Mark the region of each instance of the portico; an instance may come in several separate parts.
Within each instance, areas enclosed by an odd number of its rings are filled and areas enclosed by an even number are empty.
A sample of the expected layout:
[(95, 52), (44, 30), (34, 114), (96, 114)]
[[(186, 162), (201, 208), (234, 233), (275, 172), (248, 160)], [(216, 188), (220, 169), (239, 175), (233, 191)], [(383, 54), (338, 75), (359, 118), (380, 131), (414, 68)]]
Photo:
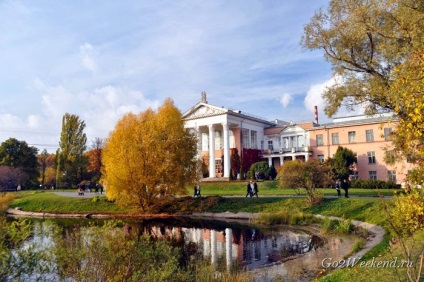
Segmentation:
[(245, 114), (240, 111), (214, 106), (207, 103), (206, 97), (206, 93), (202, 91), (202, 100), (182, 115), (185, 122), (185, 127), (191, 130), (197, 136), (197, 158), (203, 161), (207, 161), (209, 172), (209, 178), (229, 178), (231, 166), (230, 159), (230, 153), (232, 148), (237, 148), (240, 153), (243, 148), (250, 149), (260, 149), (261, 140), (263, 140), (263, 136), (264, 128), (272, 125), (272, 123), (250, 115)]

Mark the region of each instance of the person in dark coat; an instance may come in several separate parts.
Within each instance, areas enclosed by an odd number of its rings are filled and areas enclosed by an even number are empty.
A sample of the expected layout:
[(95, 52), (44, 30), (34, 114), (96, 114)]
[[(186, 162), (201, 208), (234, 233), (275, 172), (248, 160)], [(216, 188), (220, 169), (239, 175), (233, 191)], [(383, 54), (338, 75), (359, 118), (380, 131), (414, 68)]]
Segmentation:
[(252, 180), (251, 179), (247, 185), (247, 192), (246, 197), (250, 196), (251, 198), (253, 194), (254, 185)]
[(349, 198), (348, 193), (349, 185), (347, 181), (347, 179), (343, 179), (343, 182), (341, 183), (341, 187), (345, 192), (345, 198)]
[(340, 181), (338, 180), (336, 180), (335, 187), (336, 190), (338, 195), (338, 198), (341, 198), (341, 190), (340, 192), (341, 188), (340, 185)]
[(256, 180), (253, 182), (253, 189), (252, 196), (256, 195), (257, 198), (258, 196), (258, 186)]

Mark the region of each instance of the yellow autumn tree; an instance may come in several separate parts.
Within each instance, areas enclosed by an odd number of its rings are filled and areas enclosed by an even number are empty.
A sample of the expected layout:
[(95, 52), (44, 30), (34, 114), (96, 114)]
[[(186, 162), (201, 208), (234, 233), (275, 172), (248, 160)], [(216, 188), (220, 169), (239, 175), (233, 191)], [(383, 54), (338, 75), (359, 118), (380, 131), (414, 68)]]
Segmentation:
[(160, 198), (186, 194), (185, 188), (196, 180), (196, 139), (184, 127), (181, 113), (175, 106), (172, 100), (168, 98), (156, 112), (150, 109), (138, 114), (128, 113), (117, 123), (114, 129), (106, 140), (102, 158), (103, 166), (103, 182), (106, 186), (106, 194), (108, 199), (113, 200), (118, 204), (124, 206), (129, 206), (146, 211)]

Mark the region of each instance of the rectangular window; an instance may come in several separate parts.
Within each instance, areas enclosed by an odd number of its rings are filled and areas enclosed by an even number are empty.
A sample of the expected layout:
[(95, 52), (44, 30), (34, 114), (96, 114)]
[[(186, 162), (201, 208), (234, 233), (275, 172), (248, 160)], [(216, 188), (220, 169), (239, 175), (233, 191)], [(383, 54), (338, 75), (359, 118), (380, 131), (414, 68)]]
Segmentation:
[(221, 132), (219, 131), (215, 131), (215, 150), (218, 150), (223, 148), (222, 143)]
[(377, 171), (369, 171), (369, 179), (373, 180), (377, 180)]
[(253, 131), (252, 129), (251, 134), (251, 148), (254, 149), (258, 149), (257, 142), (257, 131)]
[(317, 146), (321, 146), (324, 145), (323, 138), (323, 134), (317, 134), (316, 136)]
[(392, 170), (388, 170), (388, 181), (392, 181), (396, 182), (396, 171)]
[(370, 164), (374, 164), (376, 163), (375, 152), (367, 152), (368, 159), (368, 163)]
[(374, 136), (373, 131), (371, 128), (370, 130), (366, 130), (366, 142), (374, 142)]
[(283, 148), (287, 149), (290, 148), (290, 141), (288, 137), (284, 137), (283, 140)]
[(221, 174), (222, 172), (222, 159), (215, 159), (215, 168), (217, 175), (218, 173)]
[(355, 143), (356, 132), (355, 131), (352, 131), (348, 132), (348, 143)]
[(339, 143), (339, 134), (337, 133), (332, 133), (332, 144), (334, 145), (338, 145)]
[(247, 149), (250, 148), (249, 137), (250, 137), (249, 134), (249, 130), (247, 129), (243, 129), (242, 132), (243, 148)]
[(268, 148), (272, 153), (273, 149), (273, 142), (274, 141), (270, 140), (268, 142)]
[(391, 140), (391, 136), (392, 128), (384, 128), (384, 139), (385, 141), (389, 141)]
[(202, 147), (202, 151), (208, 151), (209, 149), (209, 140), (208, 136), (209, 137), (207, 133), (202, 133), (202, 139), (201, 143)]
[(350, 176), (351, 181), (352, 180), (359, 179), (358, 171), (353, 171), (351, 175)]
[(324, 163), (324, 155), (318, 155), (317, 157), (320, 162), (320, 163)]

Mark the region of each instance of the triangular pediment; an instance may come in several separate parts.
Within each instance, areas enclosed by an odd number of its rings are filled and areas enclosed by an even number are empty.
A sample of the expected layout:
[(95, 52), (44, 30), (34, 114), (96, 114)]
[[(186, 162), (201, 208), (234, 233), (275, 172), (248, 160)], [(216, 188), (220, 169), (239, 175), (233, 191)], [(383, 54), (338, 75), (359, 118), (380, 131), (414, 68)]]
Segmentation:
[(204, 103), (200, 103), (193, 107), (185, 113), (183, 115), (183, 119), (196, 119), (206, 117), (223, 114), (227, 113), (228, 110), (224, 108), (221, 108)]

